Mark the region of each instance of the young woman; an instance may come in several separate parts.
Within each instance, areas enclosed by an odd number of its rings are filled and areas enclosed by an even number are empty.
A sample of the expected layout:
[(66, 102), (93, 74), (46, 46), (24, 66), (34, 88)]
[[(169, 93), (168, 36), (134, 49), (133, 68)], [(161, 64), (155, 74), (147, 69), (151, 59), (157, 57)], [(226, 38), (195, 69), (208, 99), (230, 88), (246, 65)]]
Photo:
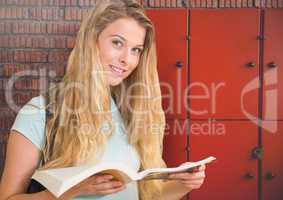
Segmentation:
[[(62, 81), (46, 93), (30, 100), (19, 112), (11, 130), (7, 150), (5, 165), (0, 187), (0, 200), (49, 200), (57, 199), (47, 190), (31, 194), (26, 193), (32, 175), (37, 168), (45, 169), (80, 165), (89, 163), (108, 162), (122, 162), (137, 171), (149, 168), (165, 166), (162, 156), (162, 144), (165, 120), (161, 105), (161, 96), (156, 65), (155, 32), (152, 23), (145, 14), (143, 8), (132, 0), (100, 0), (83, 21), (77, 36), (76, 44), (70, 55), (66, 73)], [(170, 177), (181, 179), (165, 182), (160, 180), (135, 182), (126, 185), (113, 179), (110, 175), (95, 175), (75, 186), (63, 194), (59, 199), (65, 200), (72, 199), (129, 200), (170, 200), (179, 199), (193, 189), (199, 188), (203, 183), (205, 175), (205, 165), (196, 172), (190, 173), (175, 174)], [(52, 114), (48, 121), (45, 116), (47, 110)]]

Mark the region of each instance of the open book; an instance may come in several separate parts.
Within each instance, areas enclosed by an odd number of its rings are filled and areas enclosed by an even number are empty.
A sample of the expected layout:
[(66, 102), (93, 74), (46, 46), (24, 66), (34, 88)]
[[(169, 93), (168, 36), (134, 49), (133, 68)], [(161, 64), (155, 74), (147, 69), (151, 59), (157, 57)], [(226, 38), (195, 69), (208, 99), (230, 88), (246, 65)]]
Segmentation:
[(43, 170), (36, 170), (32, 177), (35, 180), (41, 184), (55, 196), (58, 197), (69, 189), (82, 181), (87, 178), (95, 174), (111, 174), (117, 179), (125, 183), (128, 183), (132, 181), (146, 180), (159, 179), (167, 179), (168, 175), (172, 173), (191, 171), (197, 168), (202, 164), (206, 164), (216, 159), (216, 158), (212, 156), (202, 160), (177, 167), (173, 168), (155, 168), (149, 169), (139, 172), (137, 172), (125, 165), (121, 163), (106, 163), (98, 164), (94, 166), (88, 166), (90, 165), (72, 167), (51, 169)]

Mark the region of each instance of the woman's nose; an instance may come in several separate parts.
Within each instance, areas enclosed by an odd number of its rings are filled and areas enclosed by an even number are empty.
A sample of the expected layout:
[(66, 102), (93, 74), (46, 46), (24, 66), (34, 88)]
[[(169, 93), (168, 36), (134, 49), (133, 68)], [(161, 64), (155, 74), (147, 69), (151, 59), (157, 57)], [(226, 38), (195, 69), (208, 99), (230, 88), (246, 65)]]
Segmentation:
[(124, 64), (122, 65), (127, 65), (129, 60), (129, 53), (127, 49), (126, 48), (121, 51), (119, 59), (120, 63)]

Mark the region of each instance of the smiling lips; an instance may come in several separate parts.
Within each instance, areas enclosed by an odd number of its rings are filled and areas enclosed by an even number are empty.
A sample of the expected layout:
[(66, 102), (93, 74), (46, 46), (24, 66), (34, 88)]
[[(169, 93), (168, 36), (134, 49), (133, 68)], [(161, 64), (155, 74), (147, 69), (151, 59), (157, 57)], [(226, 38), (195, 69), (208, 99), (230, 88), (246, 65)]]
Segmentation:
[(110, 67), (111, 69), (119, 74), (121, 74), (127, 71), (125, 70), (112, 65), (110, 65)]

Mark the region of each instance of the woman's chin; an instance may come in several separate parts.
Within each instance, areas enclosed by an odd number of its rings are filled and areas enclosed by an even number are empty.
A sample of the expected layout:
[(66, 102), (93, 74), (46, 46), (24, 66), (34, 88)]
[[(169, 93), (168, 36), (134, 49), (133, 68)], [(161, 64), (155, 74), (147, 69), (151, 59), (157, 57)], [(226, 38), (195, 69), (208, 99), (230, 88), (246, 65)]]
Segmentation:
[(110, 86), (115, 86), (119, 85), (122, 81), (122, 79), (108, 79), (108, 82)]

